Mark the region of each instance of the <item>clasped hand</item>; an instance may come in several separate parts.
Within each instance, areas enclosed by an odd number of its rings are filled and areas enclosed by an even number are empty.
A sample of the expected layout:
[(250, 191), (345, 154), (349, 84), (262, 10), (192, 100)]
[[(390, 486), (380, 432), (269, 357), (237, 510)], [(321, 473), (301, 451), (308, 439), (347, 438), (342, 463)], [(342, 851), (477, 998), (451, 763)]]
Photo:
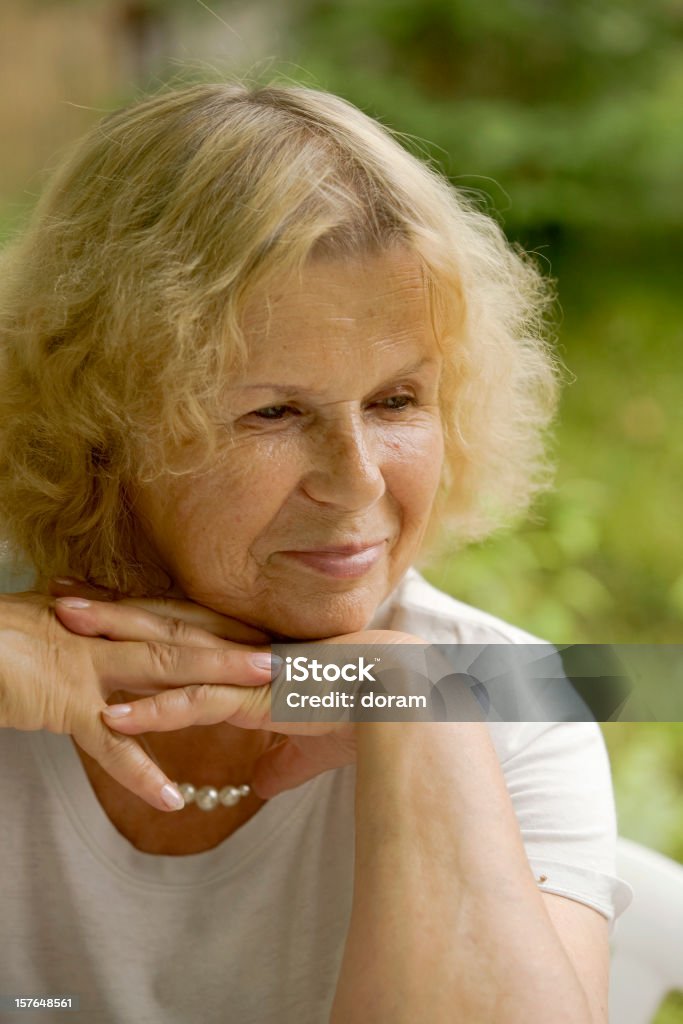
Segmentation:
[[(350, 722), (272, 723), (270, 703), (271, 655), (266, 634), (192, 602), (169, 599), (113, 598), (108, 591), (75, 581), (67, 583), (52, 581), (50, 599), (34, 593), (0, 597), (2, 638), (0, 725), (23, 729), (41, 729), (68, 734), (118, 782), (157, 809), (169, 810), (162, 791), (170, 780), (134, 738), (137, 734), (228, 722), (241, 728), (271, 731), (280, 737), (256, 762), (251, 783), (257, 795), (267, 799), (329, 770), (355, 761), (356, 725)], [(420, 638), (392, 631), (369, 631), (330, 638), (333, 643), (417, 643)], [(114, 717), (107, 702), (119, 690), (136, 698), (123, 706), (131, 710)]]

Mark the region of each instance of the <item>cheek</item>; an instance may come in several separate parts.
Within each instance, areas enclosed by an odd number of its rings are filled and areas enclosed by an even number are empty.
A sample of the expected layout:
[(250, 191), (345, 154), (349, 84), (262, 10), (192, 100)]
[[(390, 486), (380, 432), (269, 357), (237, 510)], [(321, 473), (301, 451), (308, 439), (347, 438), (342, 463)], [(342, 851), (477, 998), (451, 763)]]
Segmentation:
[(194, 532), (194, 543), (203, 538), (209, 545), (218, 538), (229, 548), (244, 547), (274, 519), (296, 485), (298, 477), (296, 460), (286, 446), (244, 443), (230, 449), (223, 459), (206, 477), (198, 478), (182, 488), (183, 493), (175, 503), (176, 516)]
[(440, 482), (444, 455), (444, 443), (440, 419), (436, 418), (419, 423), (408, 429), (397, 430), (385, 439), (385, 479), (392, 496), (397, 500), (405, 512), (416, 518), (426, 518), (429, 514)]

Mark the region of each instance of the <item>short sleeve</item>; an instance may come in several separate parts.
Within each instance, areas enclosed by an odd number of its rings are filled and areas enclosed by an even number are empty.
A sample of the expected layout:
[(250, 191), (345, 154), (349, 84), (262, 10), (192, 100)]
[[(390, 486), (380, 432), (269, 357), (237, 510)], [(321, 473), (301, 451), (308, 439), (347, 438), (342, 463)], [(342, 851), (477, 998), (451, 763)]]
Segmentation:
[(610, 937), (618, 917), (630, 904), (633, 897), (631, 886), (616, 875), (616, 848), (617, 826), (610, 765), (602, 733), (596, 722), (566, 722), (554, 723), (522, 722), (518, 723), (488, 723), (517, 819), (530, 866), (540, 889), (576, 900), (594, 908), (608, 919)]

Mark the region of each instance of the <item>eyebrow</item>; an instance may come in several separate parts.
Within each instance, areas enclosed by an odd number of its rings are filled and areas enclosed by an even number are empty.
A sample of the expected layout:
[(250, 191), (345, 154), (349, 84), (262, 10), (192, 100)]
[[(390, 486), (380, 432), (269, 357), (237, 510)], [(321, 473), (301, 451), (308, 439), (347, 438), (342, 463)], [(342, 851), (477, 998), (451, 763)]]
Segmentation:
[[(322, 393), (322, 389), (311, 389), (303, 388), (295, 383), (283, 384), (277, 384), (269, 382), (254, 384), (231, 385), (226, 389), (230, 391), (265, 390), (273, 391), (278, 394), (288, 394), (294, 392), (313, 395)], [(432, 357), (422, 357), (422, 358), (400, 368), (395, 372), (390, 374), (385, 380), (387, 382), (395, 378), (415, 373), (429, 365), (437, 365), (438, 360)]]

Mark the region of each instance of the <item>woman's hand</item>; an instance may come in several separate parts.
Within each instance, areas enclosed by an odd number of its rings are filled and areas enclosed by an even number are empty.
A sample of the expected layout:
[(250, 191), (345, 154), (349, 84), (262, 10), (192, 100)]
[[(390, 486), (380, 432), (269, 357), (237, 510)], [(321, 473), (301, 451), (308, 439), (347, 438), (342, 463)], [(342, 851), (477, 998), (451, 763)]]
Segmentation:
[[(102, 712), (110, 727), (131, 736), (139, 733), (175, 731), (192, 726), (209, 726), (227, 722), (240, 728), (276, 732), (282, 736), (281, 741), (268, 749), (255, 764), (251, 785), (257, 795), (266, 799), (302, 784), (325, 771), (355, 762), (357, 723), (348, 721), (273, 722), (271, 715), (271, 687), (240, 687), (208, 684), (182, 687), (122, 705), (114, 705)], [(353, 633), (331, 638), (323, 643), (363, 645), (377, 644), (388, 645), (424, 643), (418, 637), (394, 631), (377, 630)], [(137, 622), (143, 631), (135, 637), (142, 640), (146, 623), (138, 615)]]
[[(271, 679), (270, 652), (262, 646), (263, 634), (204, 609), (200, 613), (218, 637), (177, 617), (178, 606), (187, 602), (153, 602), (161, 614), (153, 614), (128, 602), (89, 602), (79, 598), (52, 598), (34, 593), (10, 595), (0, 595), (0, 727), (67, 733), (120, 784), (159, 810), (171, 810), (183, 805), (181, 800), (174, 803), (172, 783), (134, 739), (110, 729), (101, 715), (108, 698), (117, 690), (143, 695), (193, 684), (231, 684), (229, 689), (256, 692)], [(223, 634), (239, 634), (240, 643), (226, 639)], [(144, 616), (144, 631), (137, 625), (137, 616)]]
[[(353, 763), (356, 757), (357, 722), (335, 721), (272, 722), (271, 713), (271, 687), (222, 685), (209, 682), (167, 689), (146, 698), (102, 709), (103, 718), (110, 728), (130, 736), (148, 732), (171, 732), (194, 726), (209, 726), (226, 722), (241, 728), (267, 731), (278, 734), (282, 738), (267, 750), (255, 764), (251, 784), (256, 795), (267, 799), (300, 785), (325, 771)], [(106, 636), (112, 640), (143, 643), (159, 635), (168, 635), (168, 626), (160, 624), (159, 617), (173, 615), (173, 641), (179, 643), (194, 643), (184, 631), (191, 627), (200, 631), (200, 641), (212, 647), (228, 634), (235, 639), (244, 631), (241, 643), (266, 638), (249, 627), (194, 602), (130, 598), (119, 600), (113, 592), (73, 580), (51, 582), (51, 593), (87, 595), (108, 603), (89, 614), (68, 609), (59, 601), (56, 609), (58, 616), (73, 631), (88, 635), (91, 620), (100, 631), (107, 622)], [(329, 638), (318, 642), (337, 645), (424, 645), (425, 641), (414, 635), (393, 630), (368, 630)], [(458, 708), (464, 722), (481, 719), (481, 708), (465, 686), (452, 701), (452, 706)], [(378, 723), (368, 723), (367, 728), (374, 728)]]
[[(102, 709), (103, 719), (112, 730), (131, 736), (141, 733), (175, 731), (196, 725), (208, 726), (226, 722), (242, 728), (277, 732), (283, 738), (267, 750), (256, 763), (251, 785), (258, 796), (270, 798), (287, 789), (294, 788), (325, 771), (352, 763), (356, 755), (356, 722), (273, 722), (271, 718), (270, 687), (219, 685), (210, 682), (183, 686), (125, 704)], [(202, 631), (202, 642), (212, 645), (221, 642), (216, 639), (231, 621), (209, 609), (188, 601), (169, 602), (134, 598), (118, 601), (111, 592), (75, 581), (51, 584), (51, 592), (89, 594), (108, 603), (92, 602), (90, 612), (80, 612), (57, 602), (56, 613), (69, 629), (88, 636), (90, 628), (101, 630), (105, 624), (108, 639), (143, 644), (168, 629), (158, 621), (172, 606), (174, 613), (174, 639), (179, 643), (191, 643), (189, 636), (183, 640), (183, 630), (191, 623)], [(322, 642), (338, 644), (381, 644), (424, 643), (420, 638), (396, 631), (376, 630), (338, 636)], [(236, 622), (235, 630), (249, 628)]]

